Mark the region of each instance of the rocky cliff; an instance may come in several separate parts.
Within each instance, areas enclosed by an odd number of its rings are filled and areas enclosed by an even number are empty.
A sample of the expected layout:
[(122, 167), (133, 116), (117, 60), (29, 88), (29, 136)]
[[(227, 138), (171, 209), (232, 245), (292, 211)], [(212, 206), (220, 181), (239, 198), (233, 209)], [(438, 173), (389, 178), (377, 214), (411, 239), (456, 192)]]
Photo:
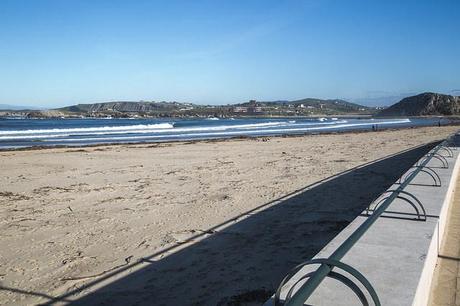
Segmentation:
[(460, 115), (460, 97), (435, 93), (427, 92), (402, 99), (401, 101), (378, 113), (377, 116), (418, 116), (441, 115)]

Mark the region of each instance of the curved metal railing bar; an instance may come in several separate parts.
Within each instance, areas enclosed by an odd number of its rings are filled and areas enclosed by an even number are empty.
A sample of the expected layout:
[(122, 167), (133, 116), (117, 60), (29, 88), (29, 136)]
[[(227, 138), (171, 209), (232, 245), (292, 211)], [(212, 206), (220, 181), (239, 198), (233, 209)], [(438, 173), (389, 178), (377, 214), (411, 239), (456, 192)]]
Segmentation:
[[(442, 184), (441, 179), (437, 172), (432, 169), (431, 167), (425, 166), (419, 171), (428, 174), (433, 180), (434, 181), (434, 185), (429, 185), (423, 184), (426, 186), (441, 187)], [(411, 170), (409, 171), (399, 178), (398, 183), (400, 184), (406, 180), (408, 176), (416, 170)]]
[[(421, 221), (426, 221), (427, 219), (426, 211), (421, 201), (412, 194), (408, 192), (401, 190), (403, 191), (393, 190), (388, 190), (383, 194), (396, 192), (399, 193), (396, 198), (400, 199), (409, 204), (413, 207), (416, 212), (417, 216), (417, 219)], [(389, 196), (387, 196), (379, 200), (378, 202), (374, 201), (366, 210), (366, 215), (370, 215), (370, 212), (372, 212), (376, 210)], [(371, 210), (370, 206), (375, 203), (374, 207)], [(419, 210), (417, 207), (417, 205), (421, 209)], [(422, 214), (420, 214), (420, 210), (421, 210)]]
[[(363, 305), (368, 306), (369, 304), (365, 295), (361, 289), (350, 279), (342, 274), (332, 271), (333, 268), (338, 268), (346, 272), (351, 275), (362, 284), (369, 294), (372, 300), (376, 306), (381, 306), (377, 293), (371, 284), (360, 272), (349, 265), (333, 259), (327, 258), (317, 258), (300, 264), (290, 271), (290, 272), (282, 281), (275, 294), (274, 303), (275, 306), (280, 306), (280, 300), (281, 290), (285, 283), (301, 269), (307, 265), (318, 264), (330, 266), (331, 272), (326, 276), (335, 279), (341, 282), (351, 289), (357, 296)], [(292, 292), (296, 285), (302, 281), (314, 275), (316, 272), (310, 272), (299, 279), (292, 285), (283, 302), (288, 303), (291, 299)]]
[(443, 146), (439, 149), (442, 150), (446, 151), (448, 155), (447, 157), (452, 158), (453, 158), (453, 152), (449, 147)]
[(427, 155), (423, 157), (422, 157), (416, 165), (420, 167), (422, 163), (427, 160), (432, 160), (430, 159), (434, 158), (438, 160), (441, 161), (442, 165), (441, 169), (442, 168), (447, 169), (449, 166), (448, 162), (445, 157), (439, 154), (435, 154), (431, 153)]
[[(339, 273), (332, 271), (328, 274), (329, 279), (330, 278), (335, 279), (342, 283), (352, 290), (358, 298), (363, 306), (369, 306), (369, 303), (365, 295), (359, 286), (358, 286), (351, 280), (347, 277)], [(310, 272), (302, 277), (292, 285), (291, 289), (290, 289), (285, 298), (285, 301), (290, 299), (292, 295), (293, 290), (297, 284), (313, 275), (314, 272)]]
[[(393, 191), (379, 206), (332, 254), (326, 261), (312, 261), (321, 263), (317, 270), (312, 273), (305, 283), (301, 285), (299, 289), (283, 304), (286, 306), (299, 306), (303, 305), (324, 279), (331, 273), (334, 266), (344, 265), (340, 261), (345, 255), (364, 234), (385, 211), (390, 205), (402, 192), (423, 168), (434, 158), (440, 159), (442, 163), (446, 162), (445, 168), (448, 168), (447, 160), (441, 155), (437, 154), (439, 150), (451, 141), (451, 136), (435, 147), (423, 158), (417, 164), (417, 169), (407, 176), (407, 178), (400, 184), (398, 188)], [(380, 305), (377, 294), (365, 277), (356, 270), (360, 276), (360, 281), (368, 284), (366, 287), (371, 294), (376, 305)], [(275, 298), (278, 297), (279, 304), (279, 295), (283, 286), (294, 274), (290, 273), (285, 278), (278, 289)], [(332, 261), (335, 265), (329, 265)], [(296, 273), (301, 269), (299, 268)]]

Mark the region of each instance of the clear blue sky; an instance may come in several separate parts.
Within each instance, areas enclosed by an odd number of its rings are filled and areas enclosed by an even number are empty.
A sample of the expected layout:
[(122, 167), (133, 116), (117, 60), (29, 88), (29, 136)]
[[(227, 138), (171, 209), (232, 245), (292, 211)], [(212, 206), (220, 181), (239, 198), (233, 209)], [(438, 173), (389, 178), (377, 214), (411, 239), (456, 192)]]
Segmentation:
[(76, 0), (0, 0), (0, 104), (53, 106), (116, 100), (171, 100), (215, 104), (234, 103), (254, 99), (260, 100), (293, 99), (307, 97), (359, 99), (431, 91), (460, 94), (460, 1), (377, 1), (239, 0), (130, 1)]

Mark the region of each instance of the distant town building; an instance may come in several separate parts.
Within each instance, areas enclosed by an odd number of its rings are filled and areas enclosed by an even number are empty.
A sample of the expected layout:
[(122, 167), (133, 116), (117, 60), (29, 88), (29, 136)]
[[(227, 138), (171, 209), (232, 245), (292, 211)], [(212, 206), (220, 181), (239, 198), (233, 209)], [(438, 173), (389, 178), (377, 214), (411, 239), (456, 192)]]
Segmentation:
[(263, 112), (263, 111), (262, 107), (257, 104), (256, 100), (250, 100), (247, 107), (239, 106), (234, 107), (233, 110), (234, 113), (245, 114), (259, 114)]
[(239, 107), (234, 107), (233, 110), (234, 113), (247, 113), (248, 111), (248, 107), (243, 107), (237, 106)]

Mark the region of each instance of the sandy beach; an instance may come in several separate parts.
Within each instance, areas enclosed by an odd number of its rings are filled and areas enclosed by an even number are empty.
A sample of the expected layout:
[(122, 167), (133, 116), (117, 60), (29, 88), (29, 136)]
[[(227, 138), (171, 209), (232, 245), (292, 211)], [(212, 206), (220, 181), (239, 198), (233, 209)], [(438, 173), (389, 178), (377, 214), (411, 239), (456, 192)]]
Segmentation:
[[(442, 139), (459, 129), (455, 127), (429, 127), (373, 132), (208, 141), (67, 148), (0, 152), (0, 305), (33, 305), (43, 303), (147, 305), (155, 298), (156, 305), (256, 305), (271, 294), (284, 274), (298, 262), (314, 255), (371, 201), (428, 149), (424, 147), (403, 154), (399, 152)], [(383, 161), (313, 187), (314, 183), (378, 159)], [(355, 194), (344, 196), (350, 190), (356, 190)], [(301, 214), (298, 207), (310, 209)]]

